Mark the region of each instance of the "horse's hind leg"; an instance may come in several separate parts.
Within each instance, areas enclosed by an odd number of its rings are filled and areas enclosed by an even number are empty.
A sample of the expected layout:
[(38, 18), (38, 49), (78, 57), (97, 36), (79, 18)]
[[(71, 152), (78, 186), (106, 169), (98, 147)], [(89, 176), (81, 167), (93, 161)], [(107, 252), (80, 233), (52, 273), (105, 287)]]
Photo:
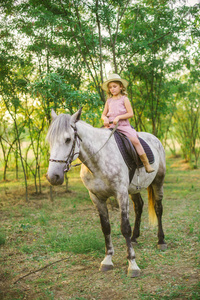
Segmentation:
[(131, 239), (132, 243), (137, 244), (137, 240), (135, 240), (139, 237), (140, 233), (140, 229), (141, 217), (143, 209), (143, 207), (144, 203), (142, 198), (140, 194), (141, 193), (136, 193), (138, 194), (132, 194), (131, 197), (134, 204), (135, 218), (135, 222), (132, 237)]
[(108, 211), (106, 203), (106, 199), (104, 199), (100, 200), (97, 196), (90, 192), (90, 197), (92, 201), (97, 209), (99, 213), (101, 225), (105, 240), (106, 254), (106, 255), (103, 261), (101, 262), (100, 271), (107, 271), (113, 269), (112, 256), (113, 254), (114, 256), (114, 249), (112, 244), (111, 235), (111, 227), (110, 227)]
[(163, 206), (162, 204), (163, 192), (163, 188), (162, 184), (161, 186), (155, 183), (157, 182), (154, 182), (151, 187), (152, 187), (153, 196), (154, 200), (154, 207), (158, 222), (158, 246), (157, 244), (158, 249), (163, 250), (167, 249), (167, 245), (165, 242), (164, 237), (164, 233), (162, 223)]

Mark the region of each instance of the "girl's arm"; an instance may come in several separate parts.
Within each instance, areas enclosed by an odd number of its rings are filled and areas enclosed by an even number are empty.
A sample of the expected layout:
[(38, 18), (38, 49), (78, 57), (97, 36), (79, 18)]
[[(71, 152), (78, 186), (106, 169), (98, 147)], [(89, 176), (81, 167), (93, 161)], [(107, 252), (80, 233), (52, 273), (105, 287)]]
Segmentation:
[(133, 111), (131, 105), (131, 104), (128, 98), (126, 97), (124, 100), (125, 108), (126, 106), (127, 113), (126, 113), (122, 115), (117, 116), (114, 120), (113, 123), (114, 124), (116, 125), (119, 120), (121, 120), (128, 119), (133, 117)]
[(108, 108), (108, 103), (106, 102), (103, 113), (102, 114), (101, 118), (104, 122), (104, 126), (107, 127), (109, 127), (109, 119), (107, 118)]

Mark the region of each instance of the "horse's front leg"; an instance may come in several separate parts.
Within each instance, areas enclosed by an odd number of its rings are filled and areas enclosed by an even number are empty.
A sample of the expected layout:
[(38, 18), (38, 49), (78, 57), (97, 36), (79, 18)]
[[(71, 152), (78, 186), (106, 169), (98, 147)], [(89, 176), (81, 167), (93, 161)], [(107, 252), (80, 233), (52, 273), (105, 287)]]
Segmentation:
[(127, 248), (127, 258), (129, 263), (128, 272), (128, 276), (131, 277), (136, 277), (140, 275), (140, 270), (135, 260), (135, 254), (131, 241), (131, 227), (129, 221), (129, 198), (128, 193), (124, 195), (118, 195), (118, 199), (121, 213), (121, 231), (124, 237), (125, 237)]
[(101, 262), (100, 271), (106, 271), (111, 270), (113, 269), (112, 256), (113, 254), (114, 256), (114, 250), (111, 238), (111, 229), (109, 219), (108, 211), (106, 203), (106, 199), (99, 199), (97, 196), (90, 192), (90, 197), (92, 201), (97, 209), (99, 213), (101, 225), (105, 240), (106, 254), (106, 255), (103, 261)]

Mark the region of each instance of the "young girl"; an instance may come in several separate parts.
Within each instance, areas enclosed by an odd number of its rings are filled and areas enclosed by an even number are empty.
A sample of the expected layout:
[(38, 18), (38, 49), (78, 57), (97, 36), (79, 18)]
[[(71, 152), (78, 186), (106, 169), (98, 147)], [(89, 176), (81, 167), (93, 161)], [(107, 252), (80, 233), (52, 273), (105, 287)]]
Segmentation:
[(102, 89), (106, 91), (109, 97), (106, 102), (104, 110), (101, 117), (104, 122), (104, 126), (108, 128), (114, 128), (118, 122), (118, 130), (129, 138), (136, 150), (145, 168), (147, 173), (153, 172), (154, 170), (149, 163), (148, 159), (140, 142), (137, 134), (136, 130), (132, 128), (128, 120), (129, 118), (133, 117), (133, 111), (129, 99), (127, 98), (126, 87), (128, 86), (128, 82), (124, 79), (121, 79), (119, 75), (115, 74), (109, 75), (109, 79), (102, 84)]

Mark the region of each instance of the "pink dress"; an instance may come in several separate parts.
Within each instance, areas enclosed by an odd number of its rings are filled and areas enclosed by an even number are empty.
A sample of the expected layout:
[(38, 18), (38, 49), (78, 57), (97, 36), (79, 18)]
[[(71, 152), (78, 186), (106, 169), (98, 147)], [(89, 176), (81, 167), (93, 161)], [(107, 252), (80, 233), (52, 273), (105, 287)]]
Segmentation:
[[(120, 97), (122, 98), (117, 99), (109, 98), (107, 101), (108, 107), (108, 111), (107, 116), (109, 120), (109, 122), (113, 122), (114, 118), (120, 115), (126, 114), (127, 112), (124, 101), (125, 100), (125, 96)], [(125, 120), (119, 120), (117, 130), (119, 131), (128, 137), (138, 137), (136, 130), (132, 128), (130, 124), (128, 119), (123, 119)], [(114, 128), (115, 126), (114, 124), (110, 124), (110, 128)]]

